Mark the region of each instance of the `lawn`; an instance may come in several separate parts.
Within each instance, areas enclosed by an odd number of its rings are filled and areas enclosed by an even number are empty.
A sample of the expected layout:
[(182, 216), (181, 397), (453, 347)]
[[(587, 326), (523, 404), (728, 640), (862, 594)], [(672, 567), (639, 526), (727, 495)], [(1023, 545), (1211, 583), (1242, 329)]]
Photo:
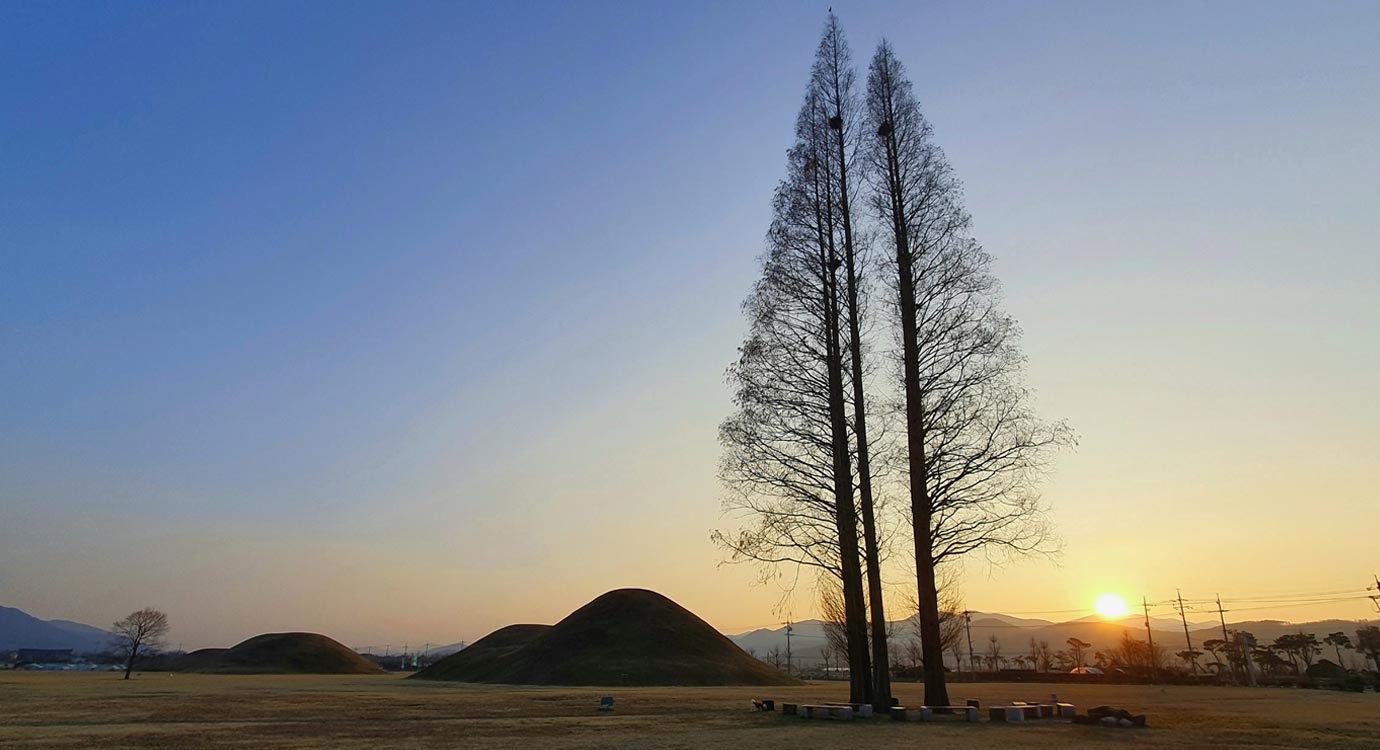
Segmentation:
[[(977, 698), (986, 703), (1047, 697), (1051, 690), (1083, 709), (1103, 703), (1148, 714), (1151, 729), (1125, 730), (1047, 722), (1025, 725), (899, 723), (881, 719), (846, 722), (808, 721), (748, 711), (752, 696), (800, 703), (838, 700), (847, 694), (843, 683), (819, 683), (793, 688), (526, 688), (409, 681), (396, 676), (233, 676), (148, 673), (124, 683), (116, 673), (0, 673), (0, 747), (33, 750), (55, 748), (548, 748), (757, 748), (789, 750), (830, 746), (879, 750), (939, 745), (948, 748), (1064, 748), (1069, 746), (1159, 748), (1375, 748), (1380, 741), (1380, 695), (1284, 689), (986, 684), (953, 686), (955, 699)], [(896, 686), (902, 703), (919, 703), (920, 686), (907, 683)], [(599, 695), (614, 695), (617, 710), (604, 714), (596, 710)]]

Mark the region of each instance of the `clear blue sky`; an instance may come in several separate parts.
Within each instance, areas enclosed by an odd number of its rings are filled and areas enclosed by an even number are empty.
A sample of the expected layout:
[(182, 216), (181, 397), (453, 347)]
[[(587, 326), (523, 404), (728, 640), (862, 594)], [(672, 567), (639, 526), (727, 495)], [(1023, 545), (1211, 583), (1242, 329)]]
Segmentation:
[[(825, 4), (8, 3), (0, 7), (0, 603), (101, 624), (145, 603), (166, 608), (186, 642), (216, 646), (268, 629), (319, 629), (357, 644), (375, 639), (471, 639), (509, 621), (548, 621), (614, 585), (655, 586), (728, 630), (774, 621), (773, 592), (749, 587), (750, 571), (718, 568), (707, 530), (719, 523), (715, 427), (729, 408), (721, 374), (744, 330), (737, 305), (750, 284)], [(893, 41), (966, 188), (979, 237), (998, 258), (1010, 309), (1022, 322), (1043, 411), (1071, 420), (1084, 442), (1046, 489), (1069, 547), (1061, 569), (1033, 563), (968, 583), (971, 607), (1028, 611), (1083, 605), (1094, 587), (1165, 596), (1174, 588), (1251, 594), (1365, 584), (1379, 508), (1373, 484), (1380, 360), (1380, 98), (1377, 3), (834, 3), (862, 66), (883, 34)], [(1147, 507), (1146, 534), (1194, 540), (1220, 559), (1209, 577), (1173, 544), (1127, 549), (1115, 520)], [(1339, 533), (1319, 567), (1262, 580), (1262, 554)]]

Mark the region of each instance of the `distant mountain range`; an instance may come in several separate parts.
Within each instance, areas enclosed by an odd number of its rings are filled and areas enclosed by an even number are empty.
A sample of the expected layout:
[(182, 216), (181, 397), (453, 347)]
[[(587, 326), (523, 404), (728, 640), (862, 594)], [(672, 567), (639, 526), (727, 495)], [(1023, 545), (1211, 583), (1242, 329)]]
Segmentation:
[[(1066, 649), (1068, 640), (1074, 637), (1091, 644), (1090, 653), (1115, 646), (1125, 633), (1141, 641), (1146, 639), (1144, 617), (1131, 616), (1117, 621), (1106, 621), (1096, 615), (1064, 622), (1015, 617), (996, 613), (973, 612), (971, 626), (973, 651), (980, 656), (988, 652), (990, 638), (995, 635), (1004, 657), (1029, 654), (1031, 640), (1047, 642), (1053, 651)], [(1379, 621), (1326, 620), (1300, 623), (1261, 620), (1229, 623), (1228, 629), (1249, 631), (1261, 642), (1269, 642), (1281, 635), (1298, 632), (1313, 633), (1320, 640), (1329, 633), (1341, 631), (1353, 637), (1359, 624), (1374, 624)], [(807, 620), (792, 624), (791, 645), (792, 663), (804, 667), (822, 662), (822, 650), (828, 646), (823, 621)], [(787, 649), (786, 631), (782, 628), (762, 629), (729, 636), (739, 646), (762, 659), (778, 648), (783, 658)], [(1187, 649), (1183, 625), (1179, 619), (1151, 617), (1151, 629), (1155, 643), (1170, 654)], [(1187, 627), (1195, 649), (1201, 650), (1203, 641), (1222, 638), (1220, 622), (1190, 622)], [(892, 622), (893, 652), (904, 652), (905, 644), (918, 637), (911, 621)], [(966, 634), (962, 649), (967, 654)]]
[(92, 626), (66, 620), (42, 620), (16, 608), (0, 606), (0, 651), (11, 651), (25, 648), (42, 649), (71, 649), (79, 653), (104, 651), (110, 647), (111, 633)]
[[(1125, 632), (1142, 641), (1146, 635), (1143, 617), (1131, 616), (1118, 621), (1106, 621), (1096, 615), (1065, 622), (1058, 622), (993, 613), (972, 612), (971, 628), (974, 653), (986, 654), (991, 636), (996, 635), (1003, 655), (1009, 657), (1029, 653), (1031, 640), (1047, 642), (1053, 650), (1064, 649), (1069, 638), (1076, 637), (1092, 645), (1090, 652), (1115, 646)], [(112, 634), (100, 628), (66, 620), (42, 620), (16, 608), (0, 606), (0, 652), (24, 648), (71, 649), (80, 654), (108, 650)], [(1302, 632), (1315, 634), (1320, 640), (1329, 633), (1340, 631), (1352, 636), (1363, 621), (1333, 620), (1296, 623), (1268, 620), (1228, 623), (1229, 629), (1249, 631), (1261, 642), (1268, 642), (1283, 634)], [(800, 666), (818, 665), (827, 642), (823, 621), (808, 620), (794, 623), (791, 641), (792, 662)], [(784, 657), (787, 648), (785, 626), (773, 629), (760, 629), (728, 637), (739, 646), (762, 659), (778, 647)], [(1185, 649), (1183, 626), (1179, 619), (1151, 617), (1154, 641), (1171, 654)], [(1197, 650), (1205, 639), (1222, 638), (1220, 622), (1189, 622), (1189, 633)], [(892, 622), (894, 648), (904, 652), (905, 644), (916, 637), (911, 621)], [(430, 648), (428, 654), (436, 658), (462, 649), (463, 642)]]

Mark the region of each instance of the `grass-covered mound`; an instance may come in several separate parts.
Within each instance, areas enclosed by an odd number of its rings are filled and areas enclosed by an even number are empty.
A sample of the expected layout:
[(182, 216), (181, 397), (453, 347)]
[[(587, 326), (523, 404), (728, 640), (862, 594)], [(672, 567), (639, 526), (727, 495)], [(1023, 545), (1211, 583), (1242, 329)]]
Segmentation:
[(602, 595), (553, 626), (517, 625), (504, 628), (416, 674), (417, 678), (467, 682), (556, 685), (769, 685), (794, 684), (797, 680), (753, 658), (698, 617), (659, 593), (637, 589), (620, 589)]
[(416, 675), (424, 678), (454, 680), (473, 682), (503, 682), (502, 677), (511, 658), (532, 640), (551, 629), (551, 625), (525, 624), (516, 624), (500, 628), (465, 648), (440, 660)]
[(188, 672), (230, 674), (382, 674), (382, 669), (342, 644), (324, 635), (298, 632), (294, 633), (272, 633), (256, 636), (227, 649), (203, 649), (189, 653), (177, 661), (173, 668), (177, 671)]

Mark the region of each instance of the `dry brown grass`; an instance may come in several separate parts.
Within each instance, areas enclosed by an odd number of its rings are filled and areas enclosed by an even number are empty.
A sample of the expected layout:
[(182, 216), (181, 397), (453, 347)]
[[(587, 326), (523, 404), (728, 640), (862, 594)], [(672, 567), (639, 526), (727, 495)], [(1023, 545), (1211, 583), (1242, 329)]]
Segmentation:
[[(955, 685), (955, 698), (980, 698), (984, 703), (1044, 697), (1052, 690), (1083, 708), (1105, 702), (1149, 714), (1152, 729), (1116, 730), (1051, 722), (1024, 726), (900, 723), (883, 720), (844, 722), (807, 721), (746, 711), (751, 696), (803, 702), (837, 700), (847, 687), (833, 682), (790, 688), (532, 688), (407, 681), (395, 676), (243, 676), (146, 674), (124, 683), (117, 674), (0, 673), (0, 747), (30, 750), (57, 748), (524, 748), (760, 748), (784, 750), (836, 746), (885, 750), (935, 744), (950, 748), (1060, 748), (1069, 746), (1159, 748), (1376, 748), (1380, 743), (1380, 695), (1300, 690), (1121, 686), (1096, 687), (1004, 684)], [(594, 708), (600, 695), (616, 695), (617, 711), (603, 715)], [(897, 689), (902, 702), (919, 700), (920, 686), (902, 683)]]

